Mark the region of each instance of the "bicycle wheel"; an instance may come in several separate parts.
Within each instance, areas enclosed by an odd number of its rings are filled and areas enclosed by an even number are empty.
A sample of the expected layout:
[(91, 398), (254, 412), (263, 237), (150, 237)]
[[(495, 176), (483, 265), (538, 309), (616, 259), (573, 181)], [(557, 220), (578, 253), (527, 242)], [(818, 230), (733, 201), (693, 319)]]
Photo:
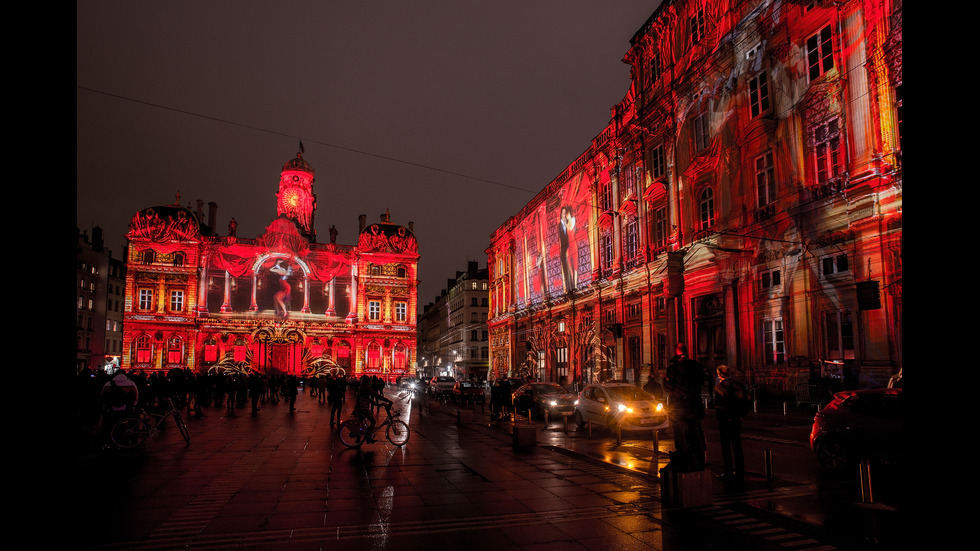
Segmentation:
[(190, 435), (187, 427), (179, 413), (175, 410), (173, 413), (174, 422), (181, 434), (187, 444), (191, 443), (190, 442)]
[(349, 419), (341, 423), (339, 430), (339, 436), (341, 443), (350, 448), (359, 448), (364, 441), (366, 432), (363, 424), (356, 419)]
[(387, 428), (387, 439), (396, 446), (401, 446), (408, 442), (410, 435), (410, 430), (408, 425), (404, 421), (398, 420), (392, 420), (390, 424)]
[(112, 428), (110, 434), (111, 439), (116, 446), (125, 449), (135, 448), (143, 444), (149, 436), (151, 428), (149, 424), (145, 419), (137, 418), (125, 418), (118, 421)]

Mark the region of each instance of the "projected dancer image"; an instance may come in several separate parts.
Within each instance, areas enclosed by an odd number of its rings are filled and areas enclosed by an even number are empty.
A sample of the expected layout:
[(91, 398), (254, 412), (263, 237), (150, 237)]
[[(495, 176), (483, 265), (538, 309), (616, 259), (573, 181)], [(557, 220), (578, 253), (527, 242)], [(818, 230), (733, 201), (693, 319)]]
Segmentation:
[(561, 267), (565, 291), (570, 292), (575, 288), (576, 282), (576, 269), (575, 220), (574, 213), (571, 206), (561, 206), (559, 220), (559, 232), (560, 254)]
[(291, 288), (287, 280), (292, 273), (291, 267), (283, 266), (283, 262), (281, 259), (276, 261), (275, 265), (268, 270), (273, 272), (279, 274), (280, 289), (274, 294), (275, 312), (285, 320), (288, 316), (287, 302), (290, 296)]

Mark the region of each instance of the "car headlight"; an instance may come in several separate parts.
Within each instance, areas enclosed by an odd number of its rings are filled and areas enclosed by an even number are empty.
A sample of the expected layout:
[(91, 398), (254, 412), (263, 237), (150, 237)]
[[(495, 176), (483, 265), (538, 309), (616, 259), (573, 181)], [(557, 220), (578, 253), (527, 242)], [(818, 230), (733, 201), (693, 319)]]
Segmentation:
[(662, 403), (658, 403), (656, 406), (655, 411), (659, 413), (664, 411), (665, 408), (664, 407)]
[(633, 409), (624, 404), (619, 404), (617, 409), (621, 412), (628, 413), (633, 413)]
[(558, 403), (556, 400), (553, 400), (549, 402), (549, 403), (551, 407), (556, 407)]

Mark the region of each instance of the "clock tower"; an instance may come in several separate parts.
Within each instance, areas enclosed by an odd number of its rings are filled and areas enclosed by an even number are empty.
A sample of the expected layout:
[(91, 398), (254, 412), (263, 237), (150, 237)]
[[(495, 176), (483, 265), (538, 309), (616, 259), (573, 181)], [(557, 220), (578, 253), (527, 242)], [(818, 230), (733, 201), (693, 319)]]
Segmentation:
[(314, 225), (314, 218), (316, 206), (316, 198), (312, 188), (314, 181), (314, 170), (311, 165), (302, 158), (303, 148), (300, 143), (300, 149), (295, 158), (286, 162), (282, 169), (277, 200), (277, 214), (285, 216), (296, 223), (302, 235), (312, 242), (316, 241)]

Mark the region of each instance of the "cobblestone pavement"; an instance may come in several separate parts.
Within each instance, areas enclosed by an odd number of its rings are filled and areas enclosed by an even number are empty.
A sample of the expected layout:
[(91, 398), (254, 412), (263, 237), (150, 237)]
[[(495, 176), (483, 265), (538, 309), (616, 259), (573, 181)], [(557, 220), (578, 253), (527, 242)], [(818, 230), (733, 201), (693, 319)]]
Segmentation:
[(400, 392), (393, 397), (412, 429), (411, 440), (401, 449), (383, 441), (352, 450), (341, 445), (329, 420), (329, 408), (302, 394), (292, 415), (284, 404), (266, 405), (253, 417), (247, 408), (233, 415), (220, 408), (209, 409), (204, 419), (187, 419), (192, 438), (187, 446), (173, 427), (137, 451), (79, 453), (69, 470), (69, 509), (76, 525), (67, 529), (74, 548), (139, 550), (194, 549), (468, 550), (534, 550), (829, 549), (844, 548), (721, 505), (689, 509), (666, 508), (661, 505), (659, 480), (653, 475), (611, 466), (582, 453), (545, 445), (514, 447), (507, 427), (493, 426), (478, 405), (472, 418), (455, 416), (455, 410), (430, 412), (425, 403)]

